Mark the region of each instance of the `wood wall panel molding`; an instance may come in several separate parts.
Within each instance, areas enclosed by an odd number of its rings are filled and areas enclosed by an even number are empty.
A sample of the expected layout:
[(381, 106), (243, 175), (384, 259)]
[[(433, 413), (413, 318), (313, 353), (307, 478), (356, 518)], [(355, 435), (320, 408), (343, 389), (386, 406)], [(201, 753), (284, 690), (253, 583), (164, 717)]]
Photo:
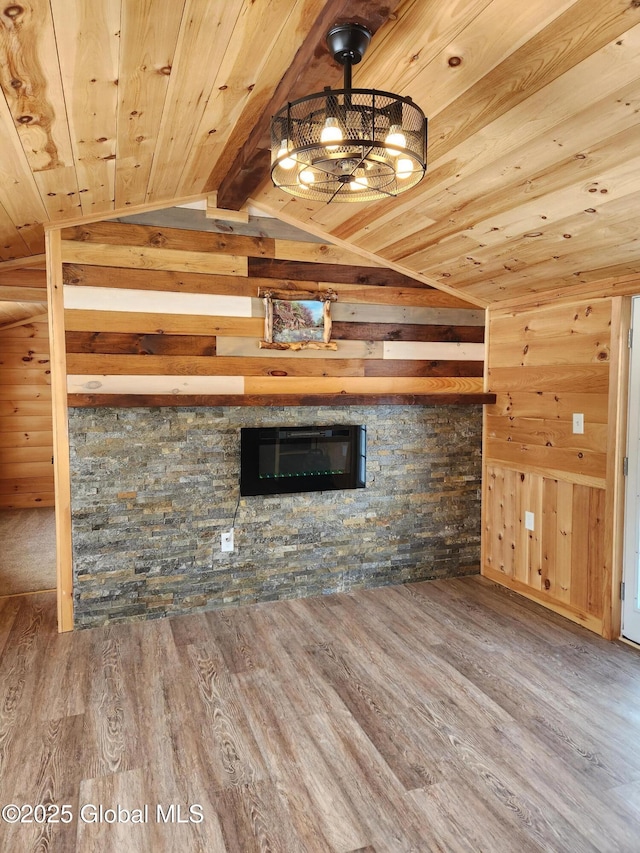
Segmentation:
[(385, 341), (383, 345), (384, 359), (415, 360), (436, 360), (440, 359), (468, 361), (484, 361), (485, 353), (485, 344), (436, 342), (409, 342)]
[(67, 309), (65, 313), (65, 322), (67, 331), (82, 332), (141, 333), (146, 334), (197, 335), (209, 336), (222, 334), (243, 337), (259, 338), (262, 334), (264, 322), (259, 318), (239, 317), (214, 317), (198, 315), (175, 315), (171, 314), (84, 310)]
[[(338, 349), (334, 351), (306, 349), (302, 351), (284, 350), (278, 351), (277, 358), (288, 361), (313, 360), (327, 360), (326, 370), (331, 371), (335, 360), (346, 359), (383, 359), (382, 341), (349, 341), (337, 340)], [(224, 356), (242, 358), (253, 357), (262, 359), (269, 362), (276, 357), (274, 352), (267, 349), (260, 349), (260, 341), (254, 338), (220, 335), (217, 339), (217, 352), (219, 356)]]
[(524, 444), (507, 441), (502, 442), (494, 439), (489, 439), (486, 446), (487, 458), (495, 462), (505, 462), (512, 466), (531, 468), (547, 468), (556, 472), (575, 472), (599, 481), (604, 484), (606, 473), (606, 454), (594, 451), (559, 448), (532, 444)]
[[(272, 352), (271, 358), (249, 357), (226, 357), (220, 354), (214, 357), (181, 355), (135, 355), (79, 354), (67, 353), (67, 365), (69, 374), (104, 375), (122, 376), (126, 375), (173, 376), (298, 376), (317, 377), (326, 375), (327, 367), (322, 359), (304, 358), (282, 359)], [(344, 357), (330, 360), (331, 372), (333, 376), (363, 376), (365, 372), (364, 360)]]
[(537, 418), (541, 416), (559, 419), (571, 424), (572, 412), (582, 412), (585, 416), (585, 421), (603, 424), (607, 423), (608, 394), (602, 393), (543, 392), (529, 391), (531, 392), (511, 392), (497, 393), (495, 406), (489, 412), (509, 418)]
[[(454, 326), (460, 325), (477, 326), (483, 327), (485, 322), (484, 311), (451, 308), (409, 307), (397, 306), (353, 304), (339, 301), (332, 306), (332, 318), (335, 322), (382, 323), (394, 323)], [(255, 312), (260, 311), (261, 303), (257, 300), (253, 302)]]
[[(25, 431), (24, 427), (20, 428), (16, 428), (16, 424), (12, 424), (12, 428), (5, 432), (0, 429), (0, 448), (10, 449), (21, 448), (30, 448), (35, 447), (48, 449), (48, 456), (52, 457), (53, 434), (51, 430), (43, 430)], [(2, 457), (6, 458), (3, 452)]]
[(590, 393), (595, 394), (607, 392), (609, 380), (609, 366), (607, 362), (590, 365), (562, 363), (550, 364), (538, 367), (529, 367), (517, 365), (512, 367), (489, 367), (489, 387), (491, 391), (508, 393), (529, 392), (550, 392)]
[(170, 270), (181, 272), (199, 272), (230, 275), (247, 275), (247, 257), (210, 252), (183, 252), (179, 250), (156, 248), (142, 248), (118, 245), (96, 244), (71, 241), (63, 241), (63, 263), (95, 264), (111, 267), (126, 267), (147, 269)]
[[(369, 377), (361, 378), (352, 378), (316, 377), (313, 383), (315, 393), (323, 393), (334, 394), (339, 393), (406, 394), (449, 393), (462, 394), (466, 393), (475, 394), (483, 393), (482, 378), (465, 377), (406, 378), (402, 377), (386, 378)], [(307, 394), (309, 384), (306, 380), (289, 377), (247, 377), (244, 388), (248, 394)]]
[(485, 567), (482, 572), (485, 577), (522, 595), (526, 598), (537, 602), (552, 611), (571, 620), (596, 633), (601, 635), (603, 624), (602, 619), (572, 607), (568, 604), (559, 602), (547, 595), (541, 590), (536, 590), (519, 581), (514, 578), (510, 578), (498, 571)]
[(185, 335), (95, 332), (79, 332), (67, 331), (65, 336), (67, 353), (88, 353), (144, 355), (216, 356), (216, 337), (204, 335)]
[(234, 395), (243, 394), (245, 389), (245, 379), (241, 376), (225, 376), (145, 375), (81, 375), (67, 374), (67, 388), (69, 393), (114, 395), (129, 394), (149, 395), (156, 394), (177, 396), (182, 394), (197, 395), (203, 394), (210, 395)]
[[(65, 264), (63, 271), (65, 284), (70, 285), (190, 293), (208, 293), (216, 295), (255, 296), (259, 289), (268, 289), (274, 287), (274, 278), (217, 275), (202, 273), (181, 273), (173, 271), (117, 268), (78, 264)], [(465, 302), (435, 289), (421, 286), (386, 286), (350, 284), (337, 280), (333, 282), (329, 281), (297, 280), (289, 277), (280, 280), (286, 289), (322, 293), (333, 289), (343, 301), (355, 303), (433, 307), (466, 308)], [(326, 268), (317, 272), (326, 273)]]
[(575, 435), (572, 430), (572, 423), (568, 420), (537, 418), (518, 418), (514, 420), (487, 412), (486, 425), (487, 436), (492, 439), (517, 444), (521, 443), (530, 445), (549, 446), (566, 449), (585, 449), (603, 453), (607, 453), (608, 427), (607, 423), (597, 423), (587, 420), (584, 435)]
[(431, 342), (438, 341), (445, 341), (465, 343), (484, 343), (484, 326), (454, 326), (425, 324), (332, 322), (332, 334), (335, 339), (342, 340), (395, 341)]
[(64, 309), (148, 314), (197, 315), (203, 317), (252, 317), (252, 303), (249, 298), (238, 296), (219, 296), (204, 294), (153, 293), (149, 291), (121, 290), (113, 288), (71, 287), (64, 285)]
[(89, 224), (84, 224), (62, 229), (63, 248), (69, 242), (85, 245), (119, 247), (123, 246), (142, 249), (160, 249), (183, 252), (188, 254), (227, 254), (233, 256), (275, 257), (275, 240), (271, 238), (246, 236), (235, 234), (224, 234), (174, 227), (161, 226), (157, 227), (112, 221), (105, 221)]
[(619, 638), (621, 629), (621, 601), (619, 592), (623, 574), (623, 563), (625, 488), (625, 479), (623, 473), (623, 458), (627, 451), (627, 430), (630, 351), (628, 345), (628, 335), (631, 324), (631, 299), (618, 296), (611, 299), (611, 333), (610, 392), (608, 412), (608, 440), (606, 501), (604, 511), (604, 550), (603, 635), (609, 639)]
[(66, 382), (66, 364), (61, 241), (59, 232), (51, 232), (47, 237), (47, 270), (51, 364), (54, 450), (54, 471), (56, 518), (56, 557), (58, 612), (58, 627), (60, 631), (68, 631), (73, 629), (73, 566), (71, 523), (71, 493)]

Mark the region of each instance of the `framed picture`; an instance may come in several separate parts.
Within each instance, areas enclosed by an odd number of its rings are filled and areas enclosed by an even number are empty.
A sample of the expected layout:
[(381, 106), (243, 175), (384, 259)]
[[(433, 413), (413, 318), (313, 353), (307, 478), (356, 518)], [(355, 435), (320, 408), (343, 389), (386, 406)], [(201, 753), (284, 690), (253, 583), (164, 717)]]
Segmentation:
[(265, 326), (264, 339), (260, 343), (261, 348), (285, 350), (318, 349), (337, 350), (337, 344), (331, 341), (331, 303), (337, 300), (337, 295), (332, 289), (321, 293), (313, 292), (264, 290), (260, 289), (259, 294), (264, 300), (265, 308)]

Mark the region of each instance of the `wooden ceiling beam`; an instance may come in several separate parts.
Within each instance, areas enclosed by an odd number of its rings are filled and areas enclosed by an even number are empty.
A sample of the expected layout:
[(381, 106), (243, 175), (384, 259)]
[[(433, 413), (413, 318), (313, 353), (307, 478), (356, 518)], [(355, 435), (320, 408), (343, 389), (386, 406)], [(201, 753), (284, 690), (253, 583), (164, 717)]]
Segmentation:
[(229, 150), (238, 150), (231, 168), (225, 170), (222, 157), (207, 180), (205, 192), (217, 191), (217, 207), (238, 211), (264, 180), (270, 166), (270, 119), (287, 102), (321, 90), (326, 86), (336, 86), (342, 80), (342, 70), (329, 53), (326, 41), (326, 34), (332, 26), (340, 23), (355, 22), (365, 25), (373, 34), (393, 15), (401, 0), (328, 0), (321, 15), (314, 22), (288, 70), (281, 80), (246, 141), (231, 136), (228, 143)]

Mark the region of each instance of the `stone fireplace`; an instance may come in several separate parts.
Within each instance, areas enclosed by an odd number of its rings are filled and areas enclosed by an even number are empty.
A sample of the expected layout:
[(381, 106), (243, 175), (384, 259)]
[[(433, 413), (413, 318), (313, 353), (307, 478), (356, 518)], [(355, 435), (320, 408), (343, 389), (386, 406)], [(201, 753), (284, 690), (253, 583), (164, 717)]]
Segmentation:
[[(479, 570), (482, 407), (374, 406), (338, 407), (98, 408), (69, 409), (71, 461), (75, 626), (82, 627), (133, 618), (149, 618), (267, 600), (324, 594), (352, 589), (474, 573)], [(365, 424), (367, 435), (366, 488), (247, 497), (239, 494), (240, 428), (326, 424)], [(219, 535), (234, 525), (234, 552), (221, 552)]]

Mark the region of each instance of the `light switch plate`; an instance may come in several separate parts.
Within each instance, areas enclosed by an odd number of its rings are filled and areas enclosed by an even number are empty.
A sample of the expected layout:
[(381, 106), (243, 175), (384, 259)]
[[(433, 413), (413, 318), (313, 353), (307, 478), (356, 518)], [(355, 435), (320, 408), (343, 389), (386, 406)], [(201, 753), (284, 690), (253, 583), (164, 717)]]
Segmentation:
[(527, 530), (534, 531), (534, 513), (529, 511), (525, 511), (525, 527)]
[(573, 413), (573, 434), (584, 434), (584, 413)]

